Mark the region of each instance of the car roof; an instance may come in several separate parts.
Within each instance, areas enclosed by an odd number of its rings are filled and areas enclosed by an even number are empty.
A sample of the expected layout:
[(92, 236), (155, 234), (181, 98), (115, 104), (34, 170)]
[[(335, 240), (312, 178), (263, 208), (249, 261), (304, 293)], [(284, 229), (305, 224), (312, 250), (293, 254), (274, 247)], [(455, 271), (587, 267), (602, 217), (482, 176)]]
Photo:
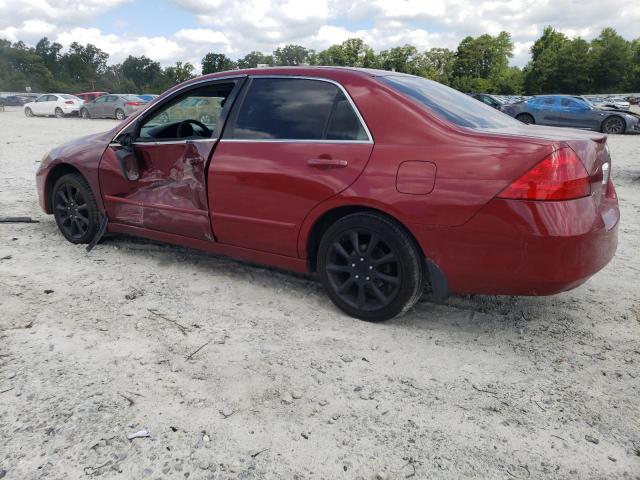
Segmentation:
[(289, 66), (230, 70), (209, 74), (197, 78), (197, 80), (203, 80), (209, 78), (214, 78), (230, 76), (254, 75), (259, 76), (279, 75), (294, 76), (331, 78), (335, 75), (344, 75), (344, 74), (362, 77), (401, 76), (413, 77), (412, 75), (396, 72), (383, 70), (353, 67), (319, 66), (302, 66)]

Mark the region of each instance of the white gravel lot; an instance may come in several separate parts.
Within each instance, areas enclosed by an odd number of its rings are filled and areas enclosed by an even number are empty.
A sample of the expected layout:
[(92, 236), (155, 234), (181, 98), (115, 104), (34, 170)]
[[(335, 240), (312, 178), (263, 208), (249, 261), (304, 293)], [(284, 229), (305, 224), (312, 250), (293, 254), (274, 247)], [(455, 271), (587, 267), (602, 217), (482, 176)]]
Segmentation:
[[(33, 216), (40, 224), (0, 224), (0, 478), (21, 480), (90, 478), (153, 479), (267, 479), (482, 478), (519, 479), (640, 479), (640, 137), (610, 137), (614, 177), (622, 211), (618, 254), (610, 264), (579, 289), (552, 297), (524, 298), (482, 296), (453, 297), (440, 307), (424, 300), (409, 315), (390, 322), (370, 325), (337, 312), (316, 281), (186, 249), (125, 237), (106, 238), (90, 253), (63, 240), (52, 219), (38, 208), (34, 177), (40, 159), (50, 148), (78, 136), (111, 128), (113, 121), (24, 117), (18, 107), (0, 113), (0, 216)], [(127, 434), (145, 429), (151, 436), (128, 441)]]

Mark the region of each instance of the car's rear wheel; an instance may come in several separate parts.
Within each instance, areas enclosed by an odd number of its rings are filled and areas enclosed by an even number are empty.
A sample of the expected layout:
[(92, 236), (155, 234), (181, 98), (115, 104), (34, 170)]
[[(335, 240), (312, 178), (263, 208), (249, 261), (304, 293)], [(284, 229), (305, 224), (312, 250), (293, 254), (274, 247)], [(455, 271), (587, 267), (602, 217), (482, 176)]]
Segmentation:
[(33, 117), (34, 115), (32, 111), (28, 106), (26, 109), (25, 107), (25, 116), (29, 117)]
[(90, 115), (88, 110), (83, 108), (82, 110), (81, 108), (81, 117), (84, 119), (90, 119)]
[(120, 109), (116, 109), (115, 114), (115, 118), (118, 120), (123, 120), (125, 119), (125, 115), (124, 111)]
[(318, 251), (317, 266), (321, 281), (330, 298), (338, 307), (351, 316), (368, 321), (384, 321), (404, 313), (414, 305), (422, 294), (425, 274), (423, 256), (413, 240), (403, 228), (383, 215), (373, 212), (349, 214), (331, 225), (322, 237)]
[(611, 116), (605, 120), (602, 124), (602, 132), (608, 134), (623, 134), (626, 128), (626, 124), (622, 118), (618, 116)]
[(97, 233), (99, 226), (99, 212), (95, 198), (91, 189), (83, 177), (78, 174), (67, 174), (58, 179), (54, 185), (51, 196), (51, 204), (58, 227), (65, 238), (72, 243), (79, 244), (89, 243)]
[(58, 107), (57, 107), (54, 112), (56, 118), (62, 118), (64, 117), (64, 113), (62, 109)]
[(526, 124), (535, 124), (535, 121), (532, 115), (525, 113), (516, 116), (516, 119)]

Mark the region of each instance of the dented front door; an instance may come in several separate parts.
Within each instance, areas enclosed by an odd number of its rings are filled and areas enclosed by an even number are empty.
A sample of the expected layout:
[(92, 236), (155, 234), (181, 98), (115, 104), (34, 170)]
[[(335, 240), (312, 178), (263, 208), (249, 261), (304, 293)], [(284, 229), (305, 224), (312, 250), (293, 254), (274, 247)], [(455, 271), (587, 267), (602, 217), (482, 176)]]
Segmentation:
[(239, 76), (210, 80), (189, 85), (160, 101), (120, 132), (104, 153), (99, 170), (101, 192), (110, 222), (193, 238), (213, 241), (207, 199), (206, 170), (228, 114), (246, 76)]
[(215, 139), (149, 143), (134, 143), (133, 148), (137, 159), (140, 178), (133, 182), (124, 178), (116, 156), (117, 150), (124, 148), (117, 144), (110, 145), (103, 157), (100, 167), (100, 181), (104, 204), (110, 221), (153, 230), (201, 239), (213, 240), (208, 211), (205, 178), (205, 166), (216, 143)]

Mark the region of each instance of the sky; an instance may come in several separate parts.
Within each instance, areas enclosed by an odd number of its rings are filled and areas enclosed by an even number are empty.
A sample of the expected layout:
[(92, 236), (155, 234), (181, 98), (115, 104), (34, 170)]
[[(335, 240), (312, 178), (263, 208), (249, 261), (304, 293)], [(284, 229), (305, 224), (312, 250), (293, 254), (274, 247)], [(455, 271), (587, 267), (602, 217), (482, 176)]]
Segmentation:
[(488, 33), (494, 35), (503, 30), (510, 32), (515, 45), (511, 65), (524, 66), (530, 57), (529, 49), (548, 24), (570, 36), (580, 36), (588, 40), (598, 35), (602, 27), (611, 26), (628, 40), (640, 36), (640, 0), (490, 0), (134, 0), (0, 0), (0, 37), (33, 45), (43, 36), (67, 46), (74, 41), (93, 44), (110, 54), (109, 63), (119, 63), (129, 55), (145, 55), (167, 66), (177, 61), (190, 62), (199, 68), (201, 58), (208, 52), (224, 53), (235, 60), (254, 50), (269, 53), (279, 46), (292, 43), (319, 50), (353, 37), (361, 38), (377, 51), (409, 43), (421, 50), (437, 47), (455, 48), (464, 37)]

